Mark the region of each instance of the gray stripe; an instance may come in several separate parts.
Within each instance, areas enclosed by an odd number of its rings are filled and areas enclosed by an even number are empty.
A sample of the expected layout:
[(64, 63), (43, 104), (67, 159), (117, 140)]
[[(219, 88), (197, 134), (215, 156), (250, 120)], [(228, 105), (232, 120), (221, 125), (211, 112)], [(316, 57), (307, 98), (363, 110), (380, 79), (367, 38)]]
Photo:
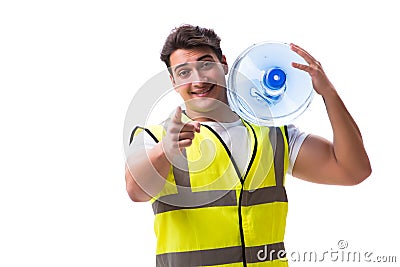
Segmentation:
[(285, 256), (286, 258), (286, 253), (283, 241), (279, 243), (270, 244), (262, 246), (258, 246), (246, 248), (246, 258), (248, 263), (254, 263), (274, 260), (281, 259), (286, 262)]
[[(236, 197), (236, 193), (234, 190), (230, 191), (219, 190), (199, 192), (191, 192), (190, 188), (185, 189), (181, 188), (179, 194), (164, 196), (153, 203), (153, 208), (154, 214), (183, 209), (200, 208), (218, 206), (237, 206)], [(253, 191), (243, 191), (242, 206), (249, 206), (277, 202), (288, 202), (286, 191), (284, 187), (278, 186), (273, 186), (271, 187), (260, 188)]]
[(182, 150), (182, 162), (179, 163), (180, 167), (176, 166), (173, 167), (173, 171), (175, 182), (177, 186), (178, 191), (178, 193), (182, 186), (184, 188), (189, 188), (191, 187), (189, 171), (187, 158), (186, 154), (186, 150)]
[(285, 151), (283, 135), (280, 128), (276, 127), (272, 128), (272, 126), (270, 129), (269, 136), (273, 151), (274, 157), (274, 165), (275, 173), (276, 185), (278, 186), (282, 186), (283, 188), (284, 166), (284, 149)]
[(215, 249), (185, 252), (178, 252), (172, 253), (160, 254), (156, 256), (156, 267), (175, 267), (206, 266), (210, 266), (222, 264), (228, 264), (233, 263), (242, 262), (241, 246), (232, 247)]
[[(183, 266), (187, 267), (192, 266), (210, 266), (224, 264), (229, 264), (243, 262), (242, 253), (242, 246), (231, 247), (214, 249), (184, 252), (178, 252), (159, 254), (156, 257), (156, 267), (172, 267)], [(274, 260), (279, 259), (285, 260), (284, 258), (286, 254), (283, 242), (265, 245), (245, 248), (247, 263), (254, 263)]]
[(242, 206), (247, 206), (276, 202), (288, 202), (287, 195), (284, 187), (278, 186), (274, 186), (270, 187), (260, 188), (253, 191), (243, 191), (242, 204)]
[(190, 188), (181, 188), (179, 194), (170, 195), (164, 196), (155, 201), (152, 205), (154, 214), (158, 214), (164, 212), (172, 211), (176, 210), (208, 207), (221, 206), (237, 206), (236, 195), (236, 191), (232, 190), (218, 190), (199, 192), (192, 192)]

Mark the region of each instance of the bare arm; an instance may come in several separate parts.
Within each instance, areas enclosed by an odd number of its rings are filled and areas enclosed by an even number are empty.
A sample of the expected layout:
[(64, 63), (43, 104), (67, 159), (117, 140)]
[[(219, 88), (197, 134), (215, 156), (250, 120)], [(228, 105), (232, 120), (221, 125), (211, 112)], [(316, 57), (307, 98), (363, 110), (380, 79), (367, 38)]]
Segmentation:
[(130, 198), (134, 201), (139, 202), (150, 200), (152, 196), (154, 196), (161, 191), (165, 183), (165, 178), (167, 177), (170, 167), (170, 163), (166, 157), (162, 148), (161, 143), (159, 143), (149, 150), (143, 149), (132, 154), (127, 160), (125, 168), (125, 173), (126, 189)]
[(293, 63), (294, 67), (307, 72), (311, 75), (315, 91), (323, 97), (333, 133), (333, 143), (321, 137), (313, 135), (308, 136), (301, 147), (293, 169), (293, 176), (312, 182), (325, 184), (348, 185), (354, 185), (359, 183), (366, 179), (371, 173), (371, 168), (368, 156), (364, 147), (361, 132), (342, 101), (337, 92), (326, 76), (319, 62), (317, 61), (303, 49), (293, 44), (292, 49), (304, 58), (309, 65), (305, 65)]

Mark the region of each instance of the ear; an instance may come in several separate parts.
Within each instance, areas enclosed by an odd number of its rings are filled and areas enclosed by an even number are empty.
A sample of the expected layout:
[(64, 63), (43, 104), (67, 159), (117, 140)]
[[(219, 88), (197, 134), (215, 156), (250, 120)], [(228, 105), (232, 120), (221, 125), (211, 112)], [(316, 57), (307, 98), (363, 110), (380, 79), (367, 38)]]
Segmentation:
[(222, 55), (221, 62), (222, 66), (223, 64), (224, 74), (227, 75), (228, 73), (228, 66), (227, 61), (225, 55)]

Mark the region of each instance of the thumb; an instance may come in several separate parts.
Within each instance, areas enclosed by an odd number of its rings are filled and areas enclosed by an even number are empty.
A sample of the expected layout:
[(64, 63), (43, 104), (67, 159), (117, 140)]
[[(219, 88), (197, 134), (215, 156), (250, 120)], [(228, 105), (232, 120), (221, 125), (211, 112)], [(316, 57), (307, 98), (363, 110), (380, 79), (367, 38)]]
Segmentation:
[(181, 123), (182, 111), (180, 106), (179, 105), (176, 109), (175, 113), (173, 118), (174, 122)]

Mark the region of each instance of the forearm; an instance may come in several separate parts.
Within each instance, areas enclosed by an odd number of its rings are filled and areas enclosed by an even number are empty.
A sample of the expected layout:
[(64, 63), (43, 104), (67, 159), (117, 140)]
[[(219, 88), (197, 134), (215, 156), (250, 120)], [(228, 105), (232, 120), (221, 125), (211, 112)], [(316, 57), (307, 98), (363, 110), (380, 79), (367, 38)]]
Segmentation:
[(353, 177), (356, 179), (364, 179), (369, 176), (371, 169), (369, 160), (365, 149), (360, 131), (356, 123), (346, 108), (343, 102), (335, 89), (331, 88), (330, 90), (327, 90), (323, 97), (333, 132), (333, 150), (337, 163)]
[(128, 157), (126, 164), (125, 176), (126, 182), (126, 188), (130, 198), (134, 201), (147, 201), (151, 199), (151, 197), (157, 195), (163, 188), (170, 169), (170, 163), (165, 155), (160, 142), (149, 150), (142, 150), (134, 152), (131, 156)]

